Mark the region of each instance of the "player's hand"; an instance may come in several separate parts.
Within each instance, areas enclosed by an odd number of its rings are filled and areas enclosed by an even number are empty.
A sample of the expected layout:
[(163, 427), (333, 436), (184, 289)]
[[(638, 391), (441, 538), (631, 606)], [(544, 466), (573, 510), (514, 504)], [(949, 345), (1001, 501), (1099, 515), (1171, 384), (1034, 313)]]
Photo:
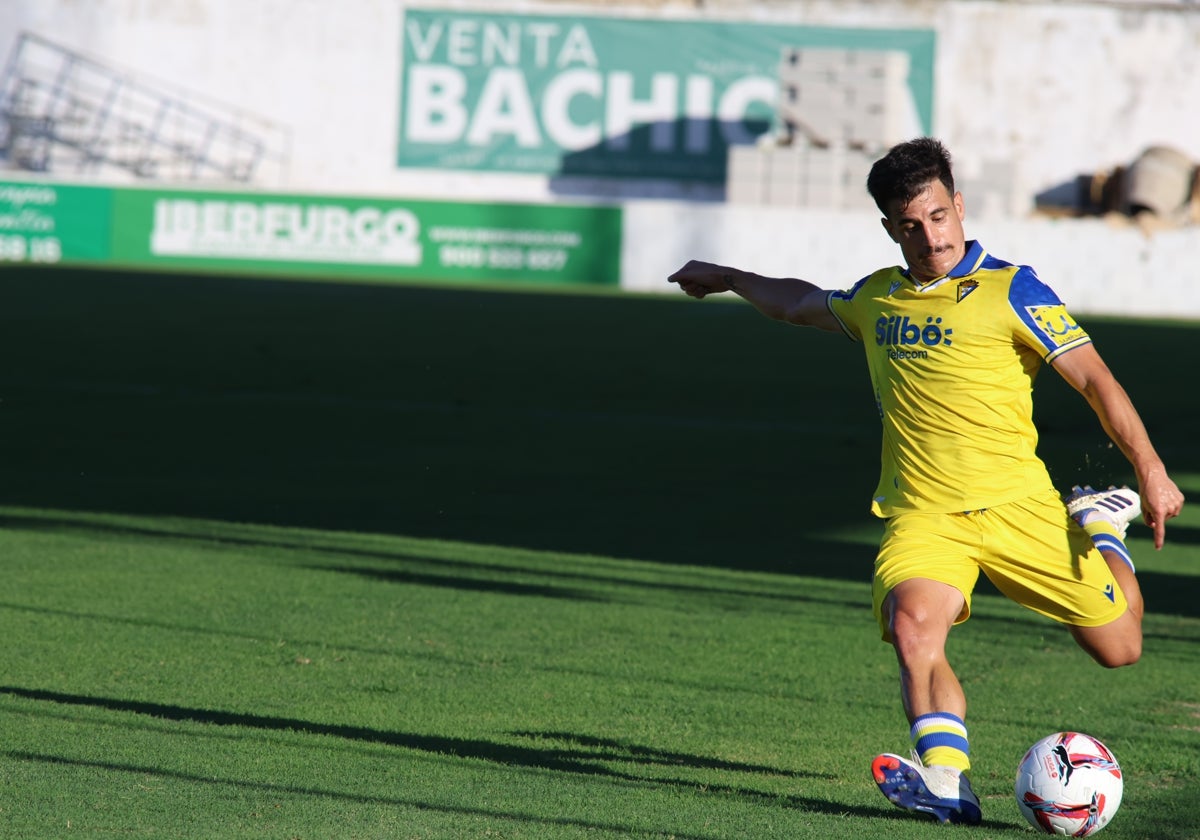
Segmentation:
[(1143, 516), (1146, 525), (1153, 529), (1155, 549), (1161, 549), (1165, 540), (1166, 521), (1179, 515), (1184, 503), (1184, 496), (1173, 480), (1168, 477), (1165, 472), (1155, 472), (1139, 482), (1139, 492), (1141, 497)]
[(668, 277), (668, 282), (677, 283), (684, 292), (690, 296), (700, 299), (710, 294), (728, 291), (734, 288), (734, 272), (730, 268), (692, 259), (680, 269)]

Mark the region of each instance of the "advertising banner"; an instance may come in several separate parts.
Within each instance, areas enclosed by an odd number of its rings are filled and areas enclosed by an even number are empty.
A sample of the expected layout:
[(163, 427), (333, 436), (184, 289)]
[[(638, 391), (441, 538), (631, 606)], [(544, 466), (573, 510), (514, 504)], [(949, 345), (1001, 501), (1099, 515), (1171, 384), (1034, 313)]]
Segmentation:
[(22, 181), (0, 181), (0, 263), (27, 262), (44, 264), (101, 261), (108, 259), (111, 201), (112, 189), (62, 185), (53, 183)]
[(931, 132), (935, 32), (909, 29), (844, 29), (789, 25), (634, 18), (492, 14), (409, 8), (404, 15), (398, 166), (514, 172), (555, 176), (610, 176), (717, 182), (724, 181), (728, 146), (748, 144), (771, 129), (778, 98), (780, 61), (786, 49), (801, 48), (899, 52), (907, 56), (907, 92), (919, 133)]
[(113, 260), (121, 264), (200, 270), (233, 270), (251, 273), (358, 278), (615, 285), (619, 283), (621, 212), (615, 207), (514, 204), (481, 204), (302, 195), (149, 190), (121, 190), (114, 195)]

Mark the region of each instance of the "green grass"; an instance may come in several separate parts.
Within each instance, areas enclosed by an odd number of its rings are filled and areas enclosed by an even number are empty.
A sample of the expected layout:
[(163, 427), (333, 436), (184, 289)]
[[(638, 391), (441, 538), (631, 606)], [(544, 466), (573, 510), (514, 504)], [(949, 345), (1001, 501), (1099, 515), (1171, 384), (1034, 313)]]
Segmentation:
[[(3, 279), (0, 481), (0, 630), (6, 642), (0, 685), (0, 837), (337, 838), (922, 838), (936, 829), (887, 805), (870, 782), (866, 766), (876, 751), (907, 751), (892, 654), (872, 626), (868, 579), (879, 528), (865, 510), (877, 467), (878, 430), (858, 348), (837, 338), (770, 324), (743, 306), (706, 302), (6, 269)], [(1145, 658), (1136, 667), (1108, 672), (1092, 664), (1059, 628), (981, 588), (973, 620), (952, 635), (951, 652), (969, 697), (977, 785), (987, 822), (956, 837), (1032, 837), (1011, 800), (1012, 773), (1026, 745), (1057, 728), (1079, 728), (1104, 738), (1128, 771), (1125, 801), (1106, 838), (1200, 838), (1200, 607), (1200, 513), (1189, 507), (1156, 553), (1136, 525), (1132, 542), (1149, 608)], [(1176, 386), (1200, 330), (1184, 324), (1102, 321), (1085, 323), (1137, 402), (1184, 491), (1200, 497), (1200, 449), (1194, 441), (1195, 395)], [(1058, 482), (1130, 480), (1080, 398), (1048, 374), (1038, 386), (1044, 451)]]

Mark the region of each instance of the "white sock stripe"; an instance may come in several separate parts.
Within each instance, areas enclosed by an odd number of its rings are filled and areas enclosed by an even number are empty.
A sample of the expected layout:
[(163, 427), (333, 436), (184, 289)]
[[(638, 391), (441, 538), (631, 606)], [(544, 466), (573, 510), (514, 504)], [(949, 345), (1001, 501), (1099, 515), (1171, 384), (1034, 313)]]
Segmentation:
[(966, 738), (967, 730), (963, 721), (952, 715), (931, 713), (920, 717), (912, 724), (910, 735), (915, 739), (921, 733), (935, 727), (940, 731), (950, 731)]
[(1127, 546), (1120, 539), (1115, 536), (1107, 534), (1096, 534), (1092, 539), (1097, 548), (1103, 550), (1110, 550), (1115, 552), (1127, 559), (1130, 555)]
[(1136, 574), (1136, 568), (1132, 557), (1124, 543), (1114, 537), (1106, 535), (1098, 535), (1093, 537), (1093, 541), (1098, 549), (1110, 551), (1118, 555), (1123, 562), (1129, 566), (1131, 570)]

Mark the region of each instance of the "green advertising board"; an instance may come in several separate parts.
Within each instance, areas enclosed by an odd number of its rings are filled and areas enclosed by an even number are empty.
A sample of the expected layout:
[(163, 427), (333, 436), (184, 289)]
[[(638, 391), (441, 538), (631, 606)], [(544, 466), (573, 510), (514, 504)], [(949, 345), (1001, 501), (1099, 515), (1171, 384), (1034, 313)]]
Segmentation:
[(114, 194), (113, 260), (119, 264), (201, 270), (231, 270), (262, 274), (433, 281), (470, 281), (616, 285), (619, 281), (621, 214), (617, 207), (516, 204), (484, 204), (301, 195), (122, 189)]
[(398, 166), (516, 172), (549, 175), (613, 176), (718, 182), (725, 179), (728, 146), (751, 143), (772, 128), (779, 85), (779, 67), (784, 50), (792, 48), (898, 52), (908, 57), (907, 93), (921, 133), (931, 132), (935, 34), (932, 30), (831, 28), (796, 25), (637, 18), (496, 14), (408, 8), (403, 23)]
[(0, 181), (0, 263), (84, 264), (100, 266), (330, 278), (501, 283), (617, 285), (619, 281), (622, 213), (619, 207), (550, 204), (466, 203), (287, 194), (94, 187), (30, 181)]
[(19, 262), (50, 264), (57, 263), (102, 262), (108, 258), (112, 189), (65, 185), (55, 183), (26, 181), (0, 181), (0, 264)]

